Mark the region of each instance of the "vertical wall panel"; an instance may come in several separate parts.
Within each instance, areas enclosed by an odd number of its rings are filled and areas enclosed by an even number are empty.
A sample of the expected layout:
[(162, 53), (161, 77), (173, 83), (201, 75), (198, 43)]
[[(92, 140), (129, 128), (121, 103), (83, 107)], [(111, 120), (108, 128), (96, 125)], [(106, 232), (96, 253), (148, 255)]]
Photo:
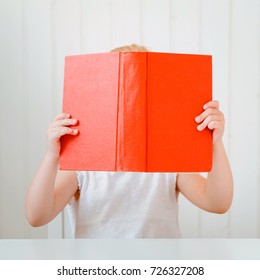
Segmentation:
[[(229, 16), (230, 12), (229, 1), (224, 0), (216, 1), (201, 0), (200, 25), (200, 52), (204, 54), (208, 54), (212, 55), (213, 69), (213, 99), (216, 99), (220, 101), (220, 109), (224, 112), (226, 119), (225, 133), (223, 138), (225, 143), (226, 148), (228, 148), (229, 122), (228, 115), (229, 117), (229, 52), (230, 20)], [(200, 237), (229, 237), (229, 214), (221, 215), (216, 215), (202, 211), (201, 214), (201, 233)]]
[(109, 51), (112, 47), (112, 32), (111, 27), (112, 23), (111, 18), (111, 0), (95, 0), (97, 1), (89, 0), (83, 0), (81, 9), (81, 41), (82, 39), (81, 49), (82, 53), (89, 53), (104, 52)]
[(26, 181), (24, 174), (24, 162), (23, 160), (25, 155), (23, 150), (24, 140), (26, 133), (23, 127), (23, 123), (25, 118), (24, 111), (24, 105), (26, 108), (26, 101), (23, 94), (23, 59), (22, 61), (23, 49), (19, 46), (23, 46), (23, 41), (22, 32), (23, 28), (22, 23), (22, 8), (21, 1), (13, 1), (8, 1), (8, 6), (1, 0), (0, 7), (0, 32), (1, 36), (0, 57), (1, 65), (0, 72), (1, 116), (1, 140), (0, 153), (1, 159), (0, 182), (0, 238), (15, 238), (18, 236), (24, 237), (25, 230), (24, 207), (24, 185)]
[(170, 37), (171, 51), (179, 53), (200, 53), (200, 0), (185, 0), (187, 1), (179, 0), (170, 0), (171, 8), (171, 32)]
[(229, 84), (230, 74), (229, 76), (230, 69), (229, 65), (230, 51), (230, 39), (231, 35), (230, 30), (230, 15), (231, 11), (229, 1), (224, 0), (216, 1), (201, 0), (201, 22), (200, 26), (201, 34), (201, 53), (213, 55), (213, 98), (214, 98), (220, 101), (220, 106), (226, 117), (226, 125), (224, 139), (227, 149), (228, 147), (229, 125), (230, 125), (228, 117), (229, 115), (229, 91), (230, 89)]
[(259, 130), (260, 126), (259, 119), (259, 22), (259, 0), (254, 0), (246, 1), (240, 0), (232, 1), (231, 26), (232, 37), (231, 38), (231, 94), (230, 137), (230, 151), (231, 161), (233, 168), (235, 183), (235, 195), (231, 215), (231, 231), (232, 237), (239, 238), (253, 238), (257, 237), (257, 208), (259, 188), (259, 174), (258, 160), (259, 154)]
[[(51, 1), (39, 1), (23, 0), (23, 14), (24, 30), (23, 34), (24, 40), (24, 51), (23, 55), (24, 67), (23, 75), (24, 83), (24, 93), (26, 96), (26, 107), (24, 107), (26, 118), (23, 127), (26, 128), (26, 149), (28, 153), (24, 159), (25, 164), (28, 169), (28, 180), (27, 187), (28, 187), (43, 157), (46, 150), (46, 130), (52, 118), (53, 107), (52, 96), (52, 67), (51, 34)], [(47, 226), (39, 228), (34, 228), (27, 226), (27, 235), (34, 238), (40, 238), (47, 237)]]
[(57, 0), (53, 1), (52, 12), (52, 44), (53, 66), (53, 91), (54, 113), (55, 115), (61, 112), (62, 101), (63, 87), (64, 65), (64, 60), (65, 56), (70, 55), (81, 54), (81, 10), (82, 6), (80, 0)]
[[(258, 223), (258, 227), (257, 238), (260, 238), (260, 31), (258, 34), (258, 50), (259, 50), (257, 54), (258, 58), (258, 75), (257, 73), (258, 79), (257, 97), (258, 101), (258, 125), (259, 123), (258, 130), (258, 147), (257, 145), (258, 150), (257, 152), (258, 156), (258, 160), (257, 167), (258, 167), (257, 174), (257, 182), (258, 196), (257, 205)], [(259, 2), (258, 13), (258, 30), (260, 30), (260, 4)]]
[[(111, 32), (112, 46), (113, 48), (124, 45), (128, 45), (134, 43), (139, 43), (139, 45), (141, 41), (140, 22), (140, 0), (127, 0), (123, 1), (119, 0), (111, 0)], [(154, 1), (150, 1), (151, 3)]]
[(142, 0), (141, 13), (141, 36), (142, 44), (149, 48), (153, 51), (165, 52), (169, 52), (170, 44), (170, 0)]
[[(70, 55), (80, 54), (82, 41), (81, 38), (82, 8), (82, 4), (80, 0), (57, 0), (53, 1), (52, 10), (52, 53), (53, 57), (52, 72), (52, 94), (54, 110), (54, 115), (59, 114), (62, 110), (62, 100), (64, 76), (64, 62), (65, 56)], [(64, 222), (67, 227), (66, 220), (64, 218), (65, 213), (60, 213), (48, 226), (49, 238), (61, 238), (65, 233), (63, 232)]]
[(182, 237), (185, 238), (199, 238), (200, 236), (200, 227), (201, 223), (200, 218), (200, 210), (190, 202), (184, 197), (181, 194), (179, 197), (179, 222), (182, 233)]

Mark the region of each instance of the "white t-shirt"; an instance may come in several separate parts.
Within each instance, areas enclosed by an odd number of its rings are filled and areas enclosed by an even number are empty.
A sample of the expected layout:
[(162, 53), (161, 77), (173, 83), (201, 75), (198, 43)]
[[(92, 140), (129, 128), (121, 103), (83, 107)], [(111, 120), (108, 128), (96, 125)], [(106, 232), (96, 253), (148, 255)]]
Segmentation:
[(176, 195), (176, 177), (174, 173), (145, 173), (123, 172), (103, 172), (79, 171), (77, 175), (80, 194), (78, 200), (72, 199), (68, 208), (73, 228), (75, 238), (178, 238), (181, 236), (178, 222), (178, 205)]

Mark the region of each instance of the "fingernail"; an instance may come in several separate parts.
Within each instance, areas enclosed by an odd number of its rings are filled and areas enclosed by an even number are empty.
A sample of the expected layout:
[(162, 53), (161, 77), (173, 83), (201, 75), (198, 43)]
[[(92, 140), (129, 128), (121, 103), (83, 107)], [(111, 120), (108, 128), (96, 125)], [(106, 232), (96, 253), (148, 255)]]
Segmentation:
[(198, 115), (195, 119), (196, 122), (199, 122), (200, 121), (200, 117)]

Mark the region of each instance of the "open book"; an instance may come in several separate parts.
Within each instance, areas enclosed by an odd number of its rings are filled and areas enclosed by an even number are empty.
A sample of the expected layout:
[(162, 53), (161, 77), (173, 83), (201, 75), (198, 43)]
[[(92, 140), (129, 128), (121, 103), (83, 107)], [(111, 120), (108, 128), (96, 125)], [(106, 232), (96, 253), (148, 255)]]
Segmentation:
[(210, 171), (212, 163), (212, 132), (208, 129), (201, 132), (197, 131), (195, 117), (203, 111), (203, 105), (212, 99), (212, 57), (208, 55), (202, 55), (144, 52), (113, 52), (106, 53), (79, 55), (65, 57), (65, 68), (63, 104), (63, 112), (69, 113), (80, 122), (75, 128), (79, 129), (79, 135), (75, 136), (67, 135), (61, 138), (62, 145), (60, 161), (60, 169), (65, 170), (124, 171), (149, 172), (205, 172)]

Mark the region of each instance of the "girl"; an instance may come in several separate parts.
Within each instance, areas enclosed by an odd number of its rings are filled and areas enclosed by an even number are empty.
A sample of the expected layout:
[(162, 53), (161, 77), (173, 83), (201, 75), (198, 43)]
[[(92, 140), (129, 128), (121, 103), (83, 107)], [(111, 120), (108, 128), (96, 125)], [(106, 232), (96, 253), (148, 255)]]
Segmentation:
[[(58, 170), (60, 151), (60, 138), (66, 134), (77, 135), (79, 130), (73, 129), (78, 120), (72, 119), (68, 113), (60, 113), (49, 127), (47, 132), (48, 140), (48, 147), (43, 160), (34, 178), (28, 191), (26, 205), (26, 216), (32, 226), (40, 226), (49, 222), (69, 204), (69, 209), (73, 225), (74, 233), (76, 238), (177, 238), (181, 236), (178, 221), (178, 192), (182, 193), (187, 199), (200, 208), (213, 213), (225, 213), (230, 207), (233, 195), (233, 181), (231, 171), (222, 140), (225, 123), (223, 114), (219, 109), (219, 102), (211, 101), (203, 106), (204, 111), (198, 116), (194, 116), (199, 131), (206, 129), (213, 129), (213, 167), (206, 178), (194, 173), (150, 173), (118, 172), (64, 171)], [(112, 51), (148, 51), (143, 46), (131, 45), (115, 49)]]

